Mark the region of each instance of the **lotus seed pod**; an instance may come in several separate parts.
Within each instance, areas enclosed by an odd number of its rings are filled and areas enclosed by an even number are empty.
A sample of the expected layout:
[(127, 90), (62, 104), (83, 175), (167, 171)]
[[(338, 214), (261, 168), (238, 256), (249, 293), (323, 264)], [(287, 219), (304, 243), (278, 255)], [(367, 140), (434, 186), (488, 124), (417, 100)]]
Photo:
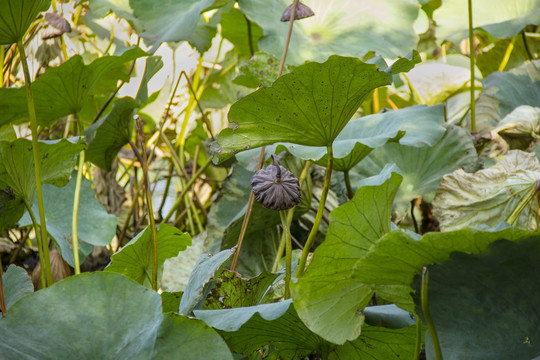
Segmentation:
[[(295, 20), (298, 20), (309, 17), (314, 16), (314, 12), (307, 6), (300, 2), (299, 1), (295, 14)], [(284, 11), (280, 20), (284, 22), (289, 21), (290, 21), (292, 10), (294, 5), (294, 1), (293, 4), (289, 5)]]
[(252, 190), (257, 201), (267, 208), (273, 210), (286, 210), (292, 208), (300, 202), (301, 198), (301, 193), (298, 179), (288, 170), (277, 163), (277, 157), (273, 154), (273, 164), (269, 165), (266, 169), (261, 169), (254, 174), (251, 179)]

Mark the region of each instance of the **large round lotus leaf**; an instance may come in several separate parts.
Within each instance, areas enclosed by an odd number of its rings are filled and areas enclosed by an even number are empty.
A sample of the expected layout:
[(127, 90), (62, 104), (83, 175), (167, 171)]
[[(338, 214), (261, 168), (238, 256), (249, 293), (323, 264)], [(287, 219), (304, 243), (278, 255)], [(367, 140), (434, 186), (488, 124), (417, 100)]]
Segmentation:
[[(232, 359), (230, 352), (216, 333), (202, 324), (170, 318), (161, 312), (161, 299), (158, 294), (143, 287), (120, 275), (99, 272), (80, 275), (63, 280), (48, 288), (24, 297), (14, 304), (6, 316), (0, 322), (0, 350), (4, 360), (34, 359), (141, 359), (164, 358), (162, 351), (173, 358), (192, 359)], [(181, 341), (186, 338), (191, 340), (187, 343)]]
[[(493, 73), (486, 78), (483, 83), (483, 90), (476, 104), (476, 119), (477, 131), (482, 134), (490, 131), (508, 114), (521, 105), (538, 106), (540, 97), (540, 60), (525, 63), (521, 66), (506, 72), (497, 72)], [(466, 123), (470, 123), (469, 115), (465, 120)]]
[(0, 3), (0, 44), (4, 44), (8, 45), (17, 42), (23, 38), (26, 32), (39, 13), (47, 10), (51, 2), (50, 0), (2, 0)]
[(540, 178), (540, 162), (534, 153), (527, 153), (517, 150), (509, 151), (504, 160), (489, 168), (472, 173), (467, 173), (460, 169), (443, 177), (433, 202), (434, 214), (439, 221), (442, 230), (447, 231), (482, 225), (494, 227), (502, 221), (506, 221), (522, 203), (524, 207), (513, 225), (522, 229), (535, 230), (538, 226), (538, 214), (539, 206), (537, 197), (533, 196), (526, 201), (527, 195), (534, 191), (537, 182)]
[[(471, 136), (463, 128), (450, 126), (445, 134), (434, 146), (414, 147), (401, 145), (397, 143), (390, 143), (376, 149), (350, 171), (352, 189), (358, 187), (357, 182), (364, 178), (378, 173), (389, 163), (395, 163), (403, 176), (403, 181), (396, 197), (396, 202), (400, 213), (409, 206), (410, 200), (422, 195), (427, 201), (431, 202), (442, 177), (458, 168), (470, 165), (476, 161), (476, 153)], [(342, 188), (344, 184), (339, 184)]]
[(364, 180), (353, 199), (334, 210), (330, 215), (330, 223), (325, 241), (315, 250), (312, 260), (305, 273), (296, 283), (291, 284), (291, 291), (299, 316), (311, 331), (334, 343), (342, 344), (347, 340), (354, 340), (360, 335), (364, 316), (359, 312), (368, 304), (373, 294), (370, 287), (354, 280), (351, 275), (356, 262), (366, 254), (371, 245), (377, 242), (380, 237), (389, 232), (393, 199), (401, 181), (401, 176), (394, 172), (397, 168), (388, 166), (379, 175)]
[[(53, 359), (143, 359), (164, 358), (163, 353), (171, 358), (194, 359), (232, 359), (231, 354), (224, 343), (215, 332), (201, 324), (172, 318), (168, 315), (162, 314), (161, 299), (158, 294), (145, 288), (118, 274), (97, 272), (68, 278), (48, 288), (23, 297), (12, 306), (6, 316), (0, 320), (0, 351), (2, 359), (8, 360)], [(190, 340), (187, 344), (185, 338)]]
[[(473, 10), (473, 26), (476, 28), (482, 28), (488, 32), (494, 37), (499, 38), (514, 36), (526, 26), (530, 24), (535, 25), (540, 23), (540, 0), (472, 0)], [(452, 41), (456, 43), (468, 36), (468, 5), (467, 0), (444, 0), (441, 7), (433, 12), (433, 18), (437, 24), (437, 35), (439, 39)]]
[[(540, 238), (536, 235), (517, 242), (503, 240), (494, 242), (480, 255), (454, 252), (448, 260), (429, 266), (428, 298), (430, 311), (440, 343), (444, 360), (468, 359), (473, 360), (508, 359), (528, 359), (537, 358), (540, 354), (540, 315), (538, 311), (538, 299), (540, 299), (540, 286), (538, 280), (540, 269)], [(417, 275), (412, 287), (416, 292), (415, 300), (417, 313), (423, 318), (420, 303), (420, 276)], [(426, 340), (427, 359), (435, 359), (431, 342)]]
[(391, 84), (391, 75), (410, 70), (419, 60), (418, 53), (414, 52), (405, 58), (401, 58), (398, 64), (389, 67), (381, 64), (382, 72), (377, 65), (363, 62), (356, 58), (332, 56), (324, 63), (311, 62), (298, 67), (288, 74), (282, 76), (273, 83), (272, 87), (260, 89), (236, 102), (228, 112), (229, 128), (223, 130), (218, 137), (219, 148), (216, 154), (221, 158), (226, 158), (237, 152), (278, 142), (285, 142), (311, 146), (328, 146), (333, 142), (357, 110), (370, 91), (380, 86)]
[[(287, 57), (287, 63), (297, 65), (307, 61), (323, 61), (333, 54), (361, 57), (370, 50), (387, 58), (395, 58), (410, 51), (417, 46), (418, 37), (413, 29), (413, 24), (418, 15), (420, 5), (415, 0), (379, 0), (375, 2), (368, 0), (335, 0), (330, 2), (319, 0), (302, 1), (314, 11), (315, 16), (295, 22)], [(258, 48), (281, 59), (289, 23), (280, 21), (283, 11), (291, 2), (287, 0), (268, 1), (264, 0), (240, 0), (240, 8), (249, 18), (263, 28), (264, 33)]]

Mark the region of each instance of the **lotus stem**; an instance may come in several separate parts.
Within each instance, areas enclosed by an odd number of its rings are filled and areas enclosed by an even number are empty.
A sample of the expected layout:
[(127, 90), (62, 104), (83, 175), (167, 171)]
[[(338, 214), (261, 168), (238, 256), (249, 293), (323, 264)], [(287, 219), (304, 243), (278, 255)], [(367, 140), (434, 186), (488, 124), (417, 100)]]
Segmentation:
[[(47, 282), (46, 286), (50, 286), (53, 282), (49, 255), (48, 240), (48, 235), (46, 225), (46, 220), (44, 206), (42, 186), (41, 165), (41, 160), (38, 141), (38, 128), (34, 102), (33, 93), (31, 85), (31, 79), (28, 67), (28, 65), (22, 40), (19, 40), (17, 43), (25, 78), (27, 97), (28, 112), (30, 121), (32, 137), (32, 145), (37, 197), (40, 220), (41, 236), (41, 243), (45, 265), (42, 269), (45, 269), (46, 278)], [(36, 228), (36, 236), (40, 229)]]
[(430, 313), (428, 301), (428, 272), (427, 267), (423, 267), (422, 272), (421, 298), (421, 306), (432, 341), (436, 358), (437, 360), (441, 360), (443, 359), (439, 341), (433, 320)]
[(474, 47), (473, 24), (473, 19), (472, 0), (468, 0), (468, 28), (469, 44), (470, 66), (470, 100), (471, 122), (471, 132), (476, 132), (475, 109), (475, 85), (474, 87), (475, 79), (475, 51)]
[(323, 217), (326, 201), (328, 193), (330, 186), (330, 182), (332, 173), (333, 159), (333, 154), (332, 145), (327, 145), (327, 153), (328, 159), (326, 172), (325, 179), (321, 196), (318, 208), (313, 226), (304, 247), (299, 263), (297, 271), (297, 278), (301, 277), (304, 273), (308, 255), (316, 235), (319, 229), (320, 224)]
[(83, 170), (85, 159), (85, 152), (86, 151), (82, 150), (79, 156), (78, 173), (77, 171), (76, 185), (74, 197), (73, 213), (72, 218), (72, 245), (73, 249), (74, 269), (75, 275), (81, 274), (80, 273), (79, 244), (78, 239), (78, 215), (80, 195), (82, 179)]

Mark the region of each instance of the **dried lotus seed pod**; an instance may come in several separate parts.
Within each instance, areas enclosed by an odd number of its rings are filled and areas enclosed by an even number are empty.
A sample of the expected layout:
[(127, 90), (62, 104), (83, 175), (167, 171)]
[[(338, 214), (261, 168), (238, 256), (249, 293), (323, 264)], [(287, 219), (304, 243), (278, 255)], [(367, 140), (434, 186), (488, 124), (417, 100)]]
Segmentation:
[[(314, 16), (314, 13), (311, 8), (300, 2), (299, 1), (295, 14), (295, 20), (298, 20), (309, 17)], [(284, 11), (280, 20), (283, 22), (290, 21), (292, 10), (294, 5), (294, 1), (293, 4), (289, 5)]]
[(273, 210), (286, 210), (292, 208), (300, 202), (301, 198), (301, 193), (298, 179), (288, 170), (277, 163), (277, 157), (273, 154), (273, 164), (269, 165), (266, 169), (261, 169), (254, 174), (251, 179), (252, 190), (257, 201), (267, 208)]

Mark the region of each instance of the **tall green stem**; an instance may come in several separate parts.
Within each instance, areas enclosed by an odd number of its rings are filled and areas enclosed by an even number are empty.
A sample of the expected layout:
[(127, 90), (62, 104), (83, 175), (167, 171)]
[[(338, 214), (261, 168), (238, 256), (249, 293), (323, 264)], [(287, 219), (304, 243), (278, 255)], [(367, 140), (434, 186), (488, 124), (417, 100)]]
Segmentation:
[(80, 195), (84, 162), (85, 162), (85, 151), (83, 150), (79, 156), (79, 160), (75, 192), (74, 197), (74, 201), (72, 219), (72, 241), (74, 264), (74, 270), (76, 275), (80, 273), (79, 245), (78, 238), (78, 215)]
[[(285, 289), (284, 298), (286, 299), (290, 298), (290, 285), (291, 277), (292, 255), (292, 245), (291, 240), (290, 229), (288, 220), (287, 211), (280, 211), (280, 215), (283, 228), (283, 232), (285, 240), (286, 256), (286, 261), (285, 284)], [(294, 211), (290, 211), (291, 213)]]
[(430, 313), (428, 301), (428, 271), (426, 266), (422, 270), (422, 275), (421, 298), (421, 306), (432, 341), (436, 358), (437, 360), (441, 360), (443, 359), (439, 341), (438, 337), (433, 320)]
[(468, 24), (469, 44), (470, 66), (470, 100), (471, 122), (471, 130), (472, 132), (476, 131), (475, 112), (475, 75), (475, 51), (474, 47), (473, 26), (473, 19), (472, 0), (468, 0)]
[[(24, 48), (22, 40), (19, 40), (17, 44), (24, 72), (27, 96), (28, 113), (30, 121), (32, 137), (32, 148), (33, 152), (35, 176), (38, 205), (41, 229), (41, 236), (45, 266), (45, 270), (47, 282), (47, 287), (53, 284), (49, 254), (48, 243), (48, 235), (46, 225), (46, 220), (44, 206), (41, 176), (41, 160), (39, 151), (38, 136), (38, 131), (33, 94), (31, 84), (31, 80)], [(40, 230), (36, 229), (36, 233)]]
[(313, 226), (304, 246), (297, 270), (297, 277), (301, 277), (303, 275), (309, 252), (319, 228), (323, 215), (326, 201), (328, 193), (330, 186), (330, 182), (332, 173), (333, 159), (333, 154), (332, 145), (327, 145), (327, 153), (328, 159), (325, 179), (321, 196), (318, 208)]

